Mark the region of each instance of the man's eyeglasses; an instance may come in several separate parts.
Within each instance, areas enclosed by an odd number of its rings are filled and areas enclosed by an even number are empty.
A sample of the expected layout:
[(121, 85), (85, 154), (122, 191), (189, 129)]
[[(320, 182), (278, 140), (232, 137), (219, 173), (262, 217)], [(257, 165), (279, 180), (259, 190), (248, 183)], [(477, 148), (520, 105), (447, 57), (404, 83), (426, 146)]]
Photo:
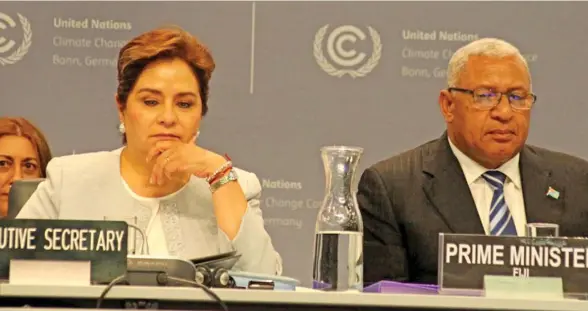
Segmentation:
[(484, 110), (490, 110), (499, 104), (503, 95), (506, 95), (511, 107), (518, 110), (529, 110), (537, 100), (537, 95), (521, 90), (517, 90), (505, 93), (493, 91), (493, 90), (485, 88), (480, 88), (472, 90), (452, 87), (453, 88), (448, 88), (448, 91), (455, 91), (470, 94), (473, 98), (473, 103), (476, 108)]

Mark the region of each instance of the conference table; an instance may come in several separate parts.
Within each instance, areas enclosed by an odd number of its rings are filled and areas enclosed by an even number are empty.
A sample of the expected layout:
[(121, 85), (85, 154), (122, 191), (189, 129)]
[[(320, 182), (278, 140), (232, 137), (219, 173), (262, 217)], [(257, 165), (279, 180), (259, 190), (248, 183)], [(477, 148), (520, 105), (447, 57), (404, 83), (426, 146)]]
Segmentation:
[[(555, 300), (515, 299), (438, 295), (355, 293), (320, 292), (302, 288), (295, 291), (236, 289), (214, 289), (215, 293), (225, 302), (231, 311), (300, 310), (316, 311), (339, 310), (480, 310), (537, 311), (588, 311), (588, 301), (569, 299)], [(0, 284), (0, 310), (22, 310), (22, 306), (27, 305), (33, 308), (50, 308), (56, 311), (65, 311), (72, 308), (83, 309), (95, 309), (97, 300), (106, 286), (69, 286)], [(108, 293), (102, 307), (112, 309), (136, 308), (139, 306), (151, 308), (185, 310), (221, 310), (220, 305), (200, 289), (188, 287), (163, 287), (115, 286)]]

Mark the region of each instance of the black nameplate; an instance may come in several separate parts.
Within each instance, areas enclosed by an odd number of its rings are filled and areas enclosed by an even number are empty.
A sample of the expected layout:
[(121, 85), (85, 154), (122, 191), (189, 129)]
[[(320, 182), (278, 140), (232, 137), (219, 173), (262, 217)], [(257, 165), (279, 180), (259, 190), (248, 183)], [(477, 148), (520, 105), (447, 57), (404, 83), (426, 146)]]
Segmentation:
[(107, 283), (126, 272), (127, 262), (128, 224), (123, 221), (91, 221), (69, 220), (45, 220), (16, 219), (12, 220), (0, 220), (0, 279), (8, 279), (10, 260), (15, 259), (46, 260), (91, 261), (91, 279), (93, 283)]
[(442, 290), (465, 290), (469, 289), (478, 290), (484, 290), (484, 275), (526, 277), (562, 277), (564, 293), (581, 293), (588, 292), (588, 240), (580, 238), (547, 237), (522, 237), (455, 234), (439, 234), (439, 285)]

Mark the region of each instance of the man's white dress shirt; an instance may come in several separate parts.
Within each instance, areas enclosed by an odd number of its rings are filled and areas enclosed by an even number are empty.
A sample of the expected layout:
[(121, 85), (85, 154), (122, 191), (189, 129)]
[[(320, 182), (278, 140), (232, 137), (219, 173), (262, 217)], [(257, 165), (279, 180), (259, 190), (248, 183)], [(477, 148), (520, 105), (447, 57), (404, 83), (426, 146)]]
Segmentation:
[[(490, 231), (490, 220), (489, 216), (491, 203), (493, 195), (493, 190), (482, 176), (488, 170), (478, 163), (471, 159), (458, 149), (448, 137), (449, 144), (461, 167), (475, 203), (480, 219), (480, 220), (487, 235)], [(518, 236), (525, 236), (526, 218), (522, 186), (519, 167), (519, 162), (520, 154), (518, 154), (498, 168), (497, 170), (503, 173), (507, 176), (504, 186), (504, 196), (514, 221), (517, 231)]]

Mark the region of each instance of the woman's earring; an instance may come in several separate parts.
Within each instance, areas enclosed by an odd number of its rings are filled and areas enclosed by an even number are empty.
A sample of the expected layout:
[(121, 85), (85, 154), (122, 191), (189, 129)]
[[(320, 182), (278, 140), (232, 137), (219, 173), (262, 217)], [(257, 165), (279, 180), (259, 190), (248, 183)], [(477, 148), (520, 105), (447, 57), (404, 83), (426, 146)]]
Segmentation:
[(199, 129), (197, 132), (192, 138), (191, 142), (194, 144), (195, 144), (197, 139), (200, 134), (200, 133)]
[(124, 134), (126, 130), (125, 129), (124, 123), (120, 123), (118, 129), (121, 134)]

